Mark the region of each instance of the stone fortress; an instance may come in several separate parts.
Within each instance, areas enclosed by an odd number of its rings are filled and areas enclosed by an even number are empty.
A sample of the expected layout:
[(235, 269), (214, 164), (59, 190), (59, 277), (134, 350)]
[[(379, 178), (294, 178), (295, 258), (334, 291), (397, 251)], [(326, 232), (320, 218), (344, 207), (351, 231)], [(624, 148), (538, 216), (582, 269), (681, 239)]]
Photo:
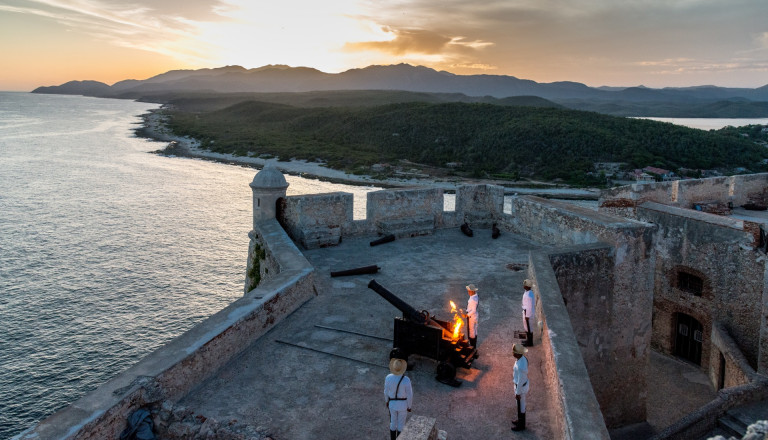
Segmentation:
[[(761, 207), (768, 202), (768, 174), (761, 174), (633, 185), (602, 191), (597, 210), (533, 196), (506, 196), (503, 186), (468, 185), (457, 188), (454, 211), (444, 210), (444, 190), (433, 188), (392, 189), (368, 193), (365, 220), (352, 219), (353, 196), (347, 192), (286, 197), (287, 182), (279, 171), (267, 166), (253, 178), (253, 222), (243, 298), (156, 351), (98, 389), (19, 435), (18, 439), (85, 439), (118, 438), (130, 413), (143, 406), (151, 409), (161, 438), (267, 439), (269, 427), (252, 427), (261, 419), (250, 414), (238, 417), (251, 423), (214, 421), (217, 388), (223, 389), (256, 360), (253, 351), (267, 333), (277, 334), (308, 307), (330, 293), (329, 283), (318, 268), (332, 255), (323, 252), (392, 233), (402, 243), (432, 236), (456, 240), (458, 227), (466, 221), (479, 232), (496, 225), (505, 237), (514, 237), (526, 252), (514, 251), (523, 261), (500, 261), (524, 271), (513, 279), (534, 279), (538, 329), (534, 340), (542, 392), (531, 407), (547, 407), (538, 431), (534, 422), (529, 438), (608, 439), (615, 430), (645, 421), (649, 404), (649, 361), (652, 350), (681, 358), (702, 368), (716, 392), (716, 398), (654, 435), (656, 439), (698, 439), (715, 429), (720, 418), (734, 408), (768, 399), (768, 266), (766, 262), (768, 214), (742, 207)], [(402, 440), (432, 439), (451, 422), (428, 414), (413, 414)], [(513, 341), (497, 341), (487, 334), (488, 345), (503, 353)], [(498, 364), (492, 350), (484, 350), (482, 329), (479, 344), (491, 367)], [(510, 314), (491, 322), (499, 328), (517, 317)], [(320, 435), (306, 438), (351, 438)], [(210, 411), (195, 414), (191, 407)], [(519, 303), (517, 296), (504, 302)]]

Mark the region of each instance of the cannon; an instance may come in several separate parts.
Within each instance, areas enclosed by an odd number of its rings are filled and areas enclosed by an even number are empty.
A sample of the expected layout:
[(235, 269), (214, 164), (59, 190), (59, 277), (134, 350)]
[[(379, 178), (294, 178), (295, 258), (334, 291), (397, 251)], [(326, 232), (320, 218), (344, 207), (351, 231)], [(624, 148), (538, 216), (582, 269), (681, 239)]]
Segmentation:
[(407, 360), (410, 355), (419, 355), (437, 360), (436, 379), (441, 382), (456, 387), (461, 385), (461, 381), (455, 379), (457, 368), (470, 368), (472, 363), (476, 356), (476, 350), (465, 340), (463, 332), (454, 332), (454, 322), (440, 320), (431, 315), (425, 310), (419, 312), (374, 280), (370, 280), (368, 287), (373, 290), (402, 312), (403, 316), (394, 318), (394, 335), (393, 348), (390, 352), (390, 358), (396, 357)]

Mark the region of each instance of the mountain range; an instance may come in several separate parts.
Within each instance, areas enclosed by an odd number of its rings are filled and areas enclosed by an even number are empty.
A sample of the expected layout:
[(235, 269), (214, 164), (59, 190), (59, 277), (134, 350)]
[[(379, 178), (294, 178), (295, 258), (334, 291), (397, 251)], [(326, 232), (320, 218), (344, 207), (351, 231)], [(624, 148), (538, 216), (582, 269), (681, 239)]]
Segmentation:
[[(421, 66), (399, 64), (387, 66), (375, 65), (333, 74), (306, 67), (291, 67), (283, 65), (269, 65), (252, 69), (237, 66), (192, 70), (174, 70), (143, 80), (124, 80), (111, 85), (95, 81), (71, 81), (58, 86), (38, 87), (32, 93), (76, 94), (90, 96), (139, 99), (156, 93), (294, 93), (316, 91), (368, 90), (391, 90), (433, 93), (456, 93), (474, 97), (489, 97), (537, 96), (571, 108), (624, 116), (721, 117), (768, 117), (768, 85), (757, 88), (731, 88), (711, 86), (682, 87), (657, 89), (645, 87), (590, 87), (581, 83), (568, 81), (543, 83), (502, 75), (458, 75)], [(664, 109), (663, 114), (658, 114), (660, 108)]]

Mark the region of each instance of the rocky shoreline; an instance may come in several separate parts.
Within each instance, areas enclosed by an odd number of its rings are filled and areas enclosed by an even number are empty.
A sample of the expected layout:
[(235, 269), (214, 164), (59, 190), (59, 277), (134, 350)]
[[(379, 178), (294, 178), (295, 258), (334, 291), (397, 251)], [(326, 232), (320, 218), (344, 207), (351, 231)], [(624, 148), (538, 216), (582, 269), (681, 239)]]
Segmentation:
[(352, 185), (373, 186), (388, 188), (423, 186), (438, 187), (450, 192), (454, 191), (459, 186), (466, 184), (494, 184), (506, 187), (505, 192), (509, 194), (530, 194), (553, 198), (584, 200), (597, 200), (600, 190), (588, 189), (563, 188), (553, 184), (543, 183), (532, 186), (510, 186), (508, 182), (500, 182), (492, 180), (452, 177), (448, 180), (437, 179), (431, 176), (422, 176), (411, 178), (389, 178), (381, 179), (370, 176), (350, 174), (342, 171), (331, 169), (318, 162), (309, 162), (302, 160), (281, 161), (275, 158), (264, 158), (217, 153), (201, 147), (199, 141), (192, 138), (174, 135), (166, 125), (161, 108), (142, 115), (143, 125), (135, 130), (136, 136), (169, 143), (166, 147), (152, 153), (173, 157), (189, 157), (260, 169), (269, 164), (287, 174), (336, 183)]

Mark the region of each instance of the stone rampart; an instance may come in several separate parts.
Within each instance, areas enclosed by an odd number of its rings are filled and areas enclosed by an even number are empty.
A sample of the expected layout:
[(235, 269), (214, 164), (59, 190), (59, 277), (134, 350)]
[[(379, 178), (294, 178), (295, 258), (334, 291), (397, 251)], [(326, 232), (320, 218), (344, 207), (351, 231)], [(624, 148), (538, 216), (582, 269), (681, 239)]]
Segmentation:
[[(654, 306), (655, 310), (653, 346), (665, 353), (673, 353), (673, 340), (667, 335), (673, 335), (677, 315), (682, 313), (694, 318), (703, 325), (701, 364), (704, 369), (717, 368), (710, 361), (710, 338), (713, 322), (720, 321), (726, 330), (744, 349), (744, 353), (751, 366), (761, 372), (768, 368), (768, 339), (761, 337), (762, 308), (754, 306), (762, 303), (765, 290), (766, 257), (754, 250), (754, 236), (745, 230), (741, 220), (646, 201), (636, 209), (638, 218), (656, 224), (663, 239), (652, 249), (656, 257)], [(692, 276), (701, 280), (701, 289), (690, 291), (680, 287), (680, 276)]]
[[(609, 428), (621, 426), (645, 420), (646, 410), (646, 377), (651, 338), (651, 322), (653, 299), (653, 225), (603, 214), (566, 203), (527, 196), (512, 198), (511, 213), (503, 216), (502, 227), (538, 242), (558, 247), (580, 246), (595, 247), (601, 250), (568, 252), (552, 258), (561, 288), (570, 299), (574, 326), (579, 329), (579, 335), (591, 338), (582, 341), (581, 352), (591, 377), (601, 379), (595, 381), (595, 392)], [(597, 274), (585, 272), (597, 268)], [(579, 315), (582, 310), (589, 313)]]
[(348, 229), (353, 220), (353, 197), (352, 193), (336, 192), (337, 193), (316, 194), (282, 198), (278, 202), (277, 218), (287, 233), (296, 243), (300, 243), (304, 248), (311, 249), (339, 244), (344, 231)]
[(503, 213), (504, 197), (504, 191), (503, 187), (492, 185), (465, 185), (457, 189), (456, 196), (456, 211), (463, 217), (459, 219), (462, 223), (465, 221), (474, 226), (486, 228), (490, 228), (492, 224), (497, 223)]
[(768, 199), (766, 189), (768, 185), (768, 173), (741, 175), (654, 183), (634, 184), (602, 191), (598, 202), (600, 211), (626, 217), (634, 218), (636, 207), (645, 202), (656, 202), (661, 204), (692, 209), (696, 204), (707, 203), (719, 203), (726, 206), (738, 207), (750, 203), (758, 203), (765, 204)]
[(465, 220), (487, 227), (498, 219), (503, 209), (504, 195), (502, 187), (490, 185), (467, 185), (456, 190), (456, 211), (444, 211), (444, 194), (441, 188), (421, 188), (391, 189), (367, 193), (366, 220), (353, 220), (352, 209), (352, 193), (334, 193), (314, 195), (289, 196), (279, 201), (277, 218), (294, 241), (306, 249), (311, 249), (338, 244), (344, 236), (379, 235), (393, 234), (397, 237), (409, 237), (434, 233), (435, 229), (455, 227)]
[(264, 281), (243, 297), (157, 350), (101, 386), (64, 409), (55, 413), (17, 437), (22, 440), (71, 439), (117, 439), (125, 427), (127, 418), (137, 408), (166, 401), (177, 401), (202, 382), (213, 375), (216, 371), (303, 303), (316, 295), (313, 278), (314, 270), (275, 220), (261, 222), (258, 232), (276, 263), (279, 273)]
[(550, 261), (550, 256), (543, 252), (533, 252), (529, 259), (529, 278), (534, 281), (533, 291), (536, 297), (537, 320), (541, 322), (542, 333), (541, 337), (546, 369), (545, 375), (550, 391), (550, 406), (552, 413), (552, 420), (557, 424), (551, 428), (557, 439), (610, 439), (609, 434), (587, 371), (573, 326)]

